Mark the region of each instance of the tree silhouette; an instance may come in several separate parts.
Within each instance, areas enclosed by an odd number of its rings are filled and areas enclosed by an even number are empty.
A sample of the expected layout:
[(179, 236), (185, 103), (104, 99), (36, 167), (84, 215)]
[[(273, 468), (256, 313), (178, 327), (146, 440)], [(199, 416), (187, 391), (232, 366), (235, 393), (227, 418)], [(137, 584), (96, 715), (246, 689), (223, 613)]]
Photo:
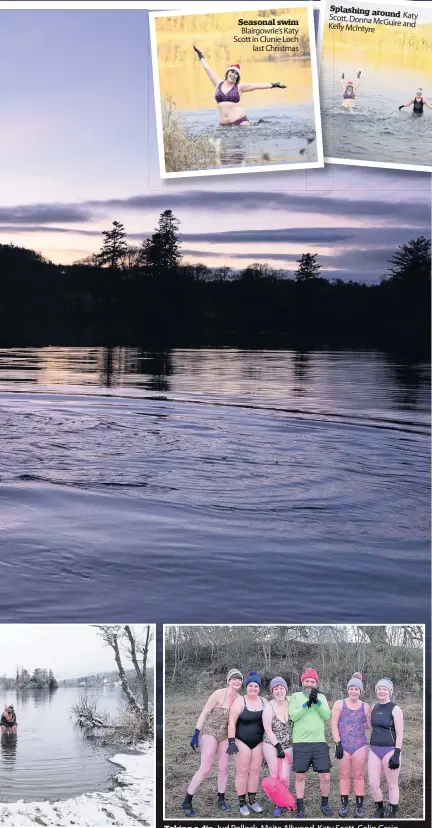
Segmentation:
[(171, 210), (167, 210), (161, 213), (156, 231), (152, 234), (151, 238), (144, 241), (142, 247), (142, 260), (144, 265), (158, 272), (165, 271), (174, 271), (178, 268), (181, 259), (179, 231), (180, 222), (174, 215)]
[(297, 282), (307, 282), (319, 277), (321, 268), (322, 266), (316, 262), (317, 254), (305, 253), (307, 254), (302, 254), (300, 260), (297, 260), (299, 266), (295, 274), (295, 278)]
[(421, 236), (416, 239), (412, 239), (406, 244), (399, 245), (396, 251), (389, 262), (392, 266), (387, 270), (390, 274), (390, 279), (399, 282), (403, 282), (412, 285), (420, 283), (429, 283), (431, 275), (431, 240)]
[(108, 231), (103, 231), (104, 241), (100, 252), (98, 255), (98, 259), (101, 266), (107, 266), (111, 269), (118, 269), (120, 263), (127, 251), (126, 234), (122, 223), (114, 221), (112, 230)]

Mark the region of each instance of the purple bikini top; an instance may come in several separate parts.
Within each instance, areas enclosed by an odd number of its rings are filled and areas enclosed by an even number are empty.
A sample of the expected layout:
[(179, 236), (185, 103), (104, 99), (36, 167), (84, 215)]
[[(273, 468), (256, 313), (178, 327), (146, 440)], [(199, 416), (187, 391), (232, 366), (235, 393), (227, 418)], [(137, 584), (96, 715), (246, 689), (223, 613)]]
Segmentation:
[(240, 99), (240, 94), (238, 88), (238, 84), (236, 84), (226, 93), (222, 92), (222, 87), (223, 81), (218, 84), (216, 90), (215, 97), (216, 103), (226, 102), (239, 103)]
[(355, 99), (355, 93), (353, 89), (350, 93), (346, 91), (344, 92), (343, 97), (345, 99)]

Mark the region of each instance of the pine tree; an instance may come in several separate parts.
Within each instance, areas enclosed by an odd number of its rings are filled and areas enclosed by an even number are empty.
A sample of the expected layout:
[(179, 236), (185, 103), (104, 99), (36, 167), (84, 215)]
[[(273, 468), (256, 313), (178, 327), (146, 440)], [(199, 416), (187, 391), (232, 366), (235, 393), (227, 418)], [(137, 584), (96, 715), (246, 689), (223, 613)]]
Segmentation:
[(179, 230), (180, 222), (173, 214), (171, 210), (167, 210), (161, 213), (156, 231), (152, 234), (151, 238), (144, 241), (142, 248), (142, 260), (145, 265), (157, 271), (173, 271), (177, 269), (181, 261)]
[(105, 265), (112, 269), (118, 269), (120, 261), (125, 255), (127, 251), (126, 233), (124, 229), (124, 225), (120, 222), (114, 221), (112, 230), (108, 231), (103, 231), (104, 241), (100, 252), (97, 257), (100, 265)]
[(431, 275), (431, 240), (421, 236), (416, 239), (412, 239), (406, 244), (399, 245), (389, 262), (392, 266), (388, 269), (390, 276), (389, 281), (400, 282), (404, 283), (411, 287), (414, 287), (419, 284), (429, 284)]
[(317, 254), (305, 253), (307, 254), (302, 254), (300, 260), (297, 260), (299, 266), (295, 274), (295, 278), (297, 282), (305, 282), (313, 280), (319, 277), (322, 266), (317, 263), (316, 260)]

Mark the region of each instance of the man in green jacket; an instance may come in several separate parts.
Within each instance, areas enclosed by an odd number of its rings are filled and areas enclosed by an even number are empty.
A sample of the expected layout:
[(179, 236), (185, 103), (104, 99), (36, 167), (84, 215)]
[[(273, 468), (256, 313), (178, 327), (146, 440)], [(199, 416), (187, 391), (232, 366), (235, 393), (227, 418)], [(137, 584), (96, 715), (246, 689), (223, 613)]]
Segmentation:
[(293, 741), (293, 767), (296, 774), (295, 783), (297, 802), (297, 817), (305, 818), (304, 801), (304, 795), (306, 774), (310, 766), (320, 775), (321, 811), (326, 817), (332, 817), (332, 810), (328, 802), (330, 786), (330, 770), (331, 766), (329, 750), (325, 735), (325, 721), (330, 720), (331, 712), (325, 696), (318, 692), (319, 677), (317, 671), (312, 668), (307, 668), (301, 678), (302, 691), (292, 694), (289, 701), (289, 716), (293, 723), (292, 737)]

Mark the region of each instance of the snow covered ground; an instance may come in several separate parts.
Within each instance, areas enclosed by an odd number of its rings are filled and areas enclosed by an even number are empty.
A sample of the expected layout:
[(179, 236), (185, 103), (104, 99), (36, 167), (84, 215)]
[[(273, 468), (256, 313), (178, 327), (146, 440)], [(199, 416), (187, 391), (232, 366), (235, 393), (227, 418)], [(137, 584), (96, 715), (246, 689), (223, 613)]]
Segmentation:
[(142, 753), (131, 755), (117, 754), (109, 760), (125, 769), (115, 776), (119, 783), (113, 791), (89, 793), (70, 799), (51, 802), (25, 802), (21, 800), (15, 803), (0, 804), (0, 825), (11, 826), (67, 826), (99, 828), (99, 826), (140, 826), (144, 825), (155, 826), (155, 801), (154, 780), (155, 754), (153, 746), (144, 746)]

